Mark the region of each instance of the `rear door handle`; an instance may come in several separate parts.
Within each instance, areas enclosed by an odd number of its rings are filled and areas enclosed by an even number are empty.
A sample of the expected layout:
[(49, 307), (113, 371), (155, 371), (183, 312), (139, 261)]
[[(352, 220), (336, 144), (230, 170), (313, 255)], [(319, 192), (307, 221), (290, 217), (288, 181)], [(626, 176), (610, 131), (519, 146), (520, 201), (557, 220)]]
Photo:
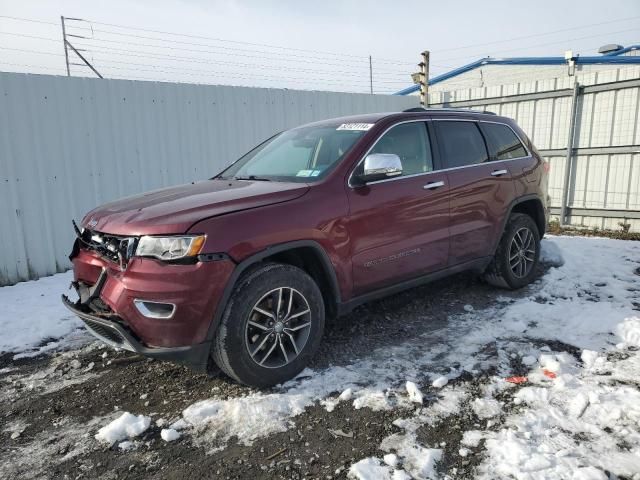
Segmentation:
[(495, 170), (491, 172), (491, 175), (497, 177), (504, 175), (508, 173), (508, 170), (504, 169), (500, 169), (502, 170)]
[(434, 182), (431, 182), (423, 186), (423, 189), (427, 190), (431, 190), (436, 189), (440, 187), (444, 186), (444, 181), (438, 181)]

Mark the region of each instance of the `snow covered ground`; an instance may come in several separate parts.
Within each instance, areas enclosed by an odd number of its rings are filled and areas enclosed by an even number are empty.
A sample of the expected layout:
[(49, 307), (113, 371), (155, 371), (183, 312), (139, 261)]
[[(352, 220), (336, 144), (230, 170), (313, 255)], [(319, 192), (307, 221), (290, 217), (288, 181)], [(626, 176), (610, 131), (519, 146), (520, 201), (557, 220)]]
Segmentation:
[(0, 352), (14, 352), (18, 353), (18, 358), (54, 350), (76, 342), (77, 337), (68, 335), (82, 327), (82, 322), (64, 307), (60, 299), (61, 293), (67, 293), (72, 277), (71, 271), (32, 281), (24, 282), (11, 286), (0, 288)]
[[(482, 459), (476, 473), (479, 478), (606, 480), (610, 478), (640, 478), (640, 316), (638, 312), (640, 305), (640, 244), (609, 240), (561, 237), (544, 241), (544, 260), (564, 264), (550, 270), (539, 283), (531, 288), (531, 295), (499, 308), (473, 314), (481, 325), (460, 339), (473, 359), (492, 338), (498, 343), (498, 355), (504, 358), (491, 380), (483, 386), (482, 396), (469, 401), (481, 424), (479, 429), (464, 432), (460, 455), (481, 454)], [(433, 460), (441, 454), (416, 443), (414, 432), (421, 426), (442, 418), (460, 412), (466, 391), (451, 387), (433, 404), (407, 419), (394, 422), (407, 433), (383, 439), (381, 450), (399, 453), (407, 472), (415, 478), (438, 478)], [(354, 478), (404, 478), (405, 472), (384, 464), (380, 458), (367, 458), (353, 465), (349, 475)], [(548, 347), (538, 348), (532, 339), (555, 340), (577, 347), (580, 352), (578, 357)], [(524, 383), (516, 384), (507, 381), (513, 358), (530, 367)], [(479, 365), (470, 363), (468, 367), (472, 374)], [(502, 415), (498, 429), (494, 419)]]
[[(329, 416), (347, 405), (354, 413), (364, 408), (387, 413), (399, 412), (392, 421), (390, 434), (377, 440), (374, 455), (353, 459), (351, 467), (339, 473), (356, 479), (461, 478), (456, 467), (446, 467), (452, 455), (474, 465), (473, 473), (477, 478), (556, 479), (592, 480), (622, 478), (640, 479), (640, 247), (640, 243), (595, 238), (555, 237), (543, 241), (543, 261), (553, 266), (535, 283), (516, 296), (496, 290), (488, 309), (465, 305), (463, 313), (449, 316), (446, 322), (420, 336), (363, 354), (347, 364), (302, 373), (298, 378), (267, 392), (244, 390), (238, 395), (216, 395), (214, 385), (211, 396), (189, 404), (168, 422), (147, 411), (119, 412), (87, 421), (86, 430), (91, 432), (82, 449), (102, 450), (112, 443), (114, 451), (136, 453), (139, 435), (155, 437), (165, 449), (187, 441), (212, 453), (236, 444), (251, 446), (280, 432), (296, 431), (310, 407), (319, 405)], [(59, 303), (59, 295), (70, 279), (64, 274), (0, 289), (0, 325), (6, 333), (0, 341), (0, 350), (19, 354), (70, 346), (69, 337), (82, 342), (76, 331), (78, 324)], [(465, 425), (457, 439), (425, 438), (424, 431), (440, 431), (448, 425)], [(96, 374), (75, 369), (74, 376), (77, 382)]]

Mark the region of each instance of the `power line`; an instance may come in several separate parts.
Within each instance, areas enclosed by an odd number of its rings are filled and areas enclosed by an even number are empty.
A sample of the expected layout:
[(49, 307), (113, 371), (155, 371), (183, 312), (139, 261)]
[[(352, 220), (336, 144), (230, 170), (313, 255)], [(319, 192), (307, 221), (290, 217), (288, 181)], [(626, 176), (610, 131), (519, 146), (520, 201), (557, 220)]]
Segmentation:
[[(174, 73), (166, 70), (167, 68), (181, 71), (182, 72), (190, 72), (196, 74), (203, 74), (215, 76), (246, 78), (267, 79), (292, 81), (306, 81), (315, 80), (326, 84), (333, 83), (349, 85), (331, 78), (317, 77), (316, 76), (303, 78), (297, 77), (290, 77), (259, 74), (241, 73), (231, 71), (217, 70), (186, 69), (178, 67), (169, 67), (165, 66), (157, 67), (153, 65), (145, 64), (137, 64), (135, 71), (151, 72)], [(100, 64), (103, 67), (120, 70), (132, 70), (131, 68), (123, 67), (110, 66), (112, 62), (107, 61)], [(403, 81), (386, 82), (382, 80), (377, 83), (388, 83), (399, 84)], [(137, 68), (138, 67), (152, 67), (152, 69)]]
[[(510, 52), (526, 50), (543, 46), (562, 44), (568, 43), (573, 41), (586, 40), (599, 37), (613, 35), (622, 33), (633, 32), (637, 31), (637, 29), (629, 29), (603, 33), (599, 34), (585, 36), (551, 42), (549, 42), (522, 47), (493, 51), (492, 54)], [(450, 58), (449, 60), (467, 59), (470, 55), (465, 56)]]
[[(344, 68), (348, 66), (344, 64), (327, 62), (320, 62), (312, 60), (294, 59), (288, 59), (281, 56), (277, 57), (266, 57), (263, 55), (251, 55), (234, 53), (230, 53), (223, 51), (212, 51), (169, 46), (165, 45), (157, 45), (126, 42), (115, 40), (85, 37), (80, 40), (84, 42), (89, 41), (112, 43), (140, 47), (158, 48), (196, 53), (209, 54), (249, 58), (268, 59), (318, 65), (333, 66)], [(55, 38), (45, 37), (13, 32), (0, 32), (0, 34), (56, 42), (60, 41)], [(392, 72), (397, 74), (397, 71), (385, 70), (376, 69), (377, 74), (382, 74)], [(161, 55), (154, 52), (147, 52), (142, 50), (133, 51), (151, 55)], [(114, 51), (125, 51), (132, 52), (128, 50), (117, 49), (112, 47), (99, 45)], [(368, 59), (367, 64), (359, 67), (364, 70), (368, 69)], [(94, 48), (93, 45), (82, 45), (88, 48)], [(276, 53), (274, 52), (262, 52), (265, 53)]]
[[(291, 51), (295, 51), (320, 54), (324, 55), (339, 56), (354, 58), (367, 58), (367, 55), (359, 55), (308, 49), (304, 49), (293, 47), (260, 43), (256, 43), (204, 36), (164, 31), (114, 24), (99, 22), (91, 20), (80, 19), (78, 20), (93, 24), (152, 33), (190, 38), (207, 40), (220, 42), (279, 49)], [(377, 58), (378, 62), (393, 63), (401, 65), (411, 64), (414, 62), (399, 62), (395, 59)], [(97, 30), (106, 33), (133, 36), (132, 34), (125, 34), (111, 31)], [(154, 37), (139, 36), (139, 38), (147, 38), (158, 39)], [(188, 43), (186, 42), (173, 41), (177, 43)]]
[[(174, 56), (152, 52), (139, 51), (143, 55), (134, 55), (143, 58), (159, 59), (156, 57), (167, 58), (176, 61), (186, 61), (198, 63), (213, 64), (222, 64), (226, 65), (253, 68), (258, 67), (263, 69), (295, 71), (295, 72), (318, 73), (317, 69), (292, 68), (287, 66), (268, 64), (256, 64), (233, 62), (219, 60), (211, 61), (200, 61), (202, 58), (192, 57)], [(108, 50), (103, 50), (97, 49), (91, 45), (76, 43), (79, 47), (98, 53), (127, 52), (132, 52), (128, 50), (115, 49), (111, 47), (104, 47)], [(9, 32), (0, 32), (0, 35), (4, 35), (17, 36), (26, 38), (43, 40), (57, 43), (60, 40), (52, 38)], [(407, 73), (396, 72), (392, 73), (376, 71), (376, 78), (393, 78), (404, 77), (408, 75)], [(338, 74), (346, 76), (362, 76), (363, 72), (341, 70), (337, 71), (327, 71), (327, 73)], [(24, 50), (25, 52), (38, 53), (34, 51)], [(347, 65), (337, 65), (344, 68)], [(115, 55), (121, 55), (121, 53), (115, 53)], [(135, 51), (132, 53), (139, 53)]]
[(64, 67), (59, 67), (39, 65), (26, 64), (22, 63), (17, 63), (1, 61), (0, 60), (0, 64), (21, 67), (25, 67), (37, 69), (40, 69), (56, 71), (64, 71)]
[[(227, 78), (231, 77), (240, 78), (280, 81), (305, 82), (316, 81), (316, 83), (355, 86), (355, 85), (338, 81), (334, 79), (314, 76), (305, 78), (242, 73), (232, 71), (188, 69), (178, 67), (162, 66), (158, 68), (156, 65), (114, 61), (108, 60), (99, 64), (101, 68), (120, 70), (139, 71), (151, 73), (175, 73), (165, 69), (170, 69), (177, 70), (181, 72), (191, 72), (187, 74), (204, 74), (210, 76), (221, 76)], [(15, 51), (20, 52), (33, 53), (61, 57), (65, 55), (52, 52), (46, 52), (24, 49), (18, 49), (0, 46), (0, 49)], [(379, 80), (377, 83), (400, 85), (405, 83), (402, 80), (390, 81)], [(113, 63), (129, 64), (137, 68), (129, 68), (113, 66)], [(141, 67), (151, 67), (151, 69), (138, 68)]]
[[(91, 45), (77, 44), (83, 48), (90, 49), (94, 53), (100, 53), (109, 54), (116, 51), (118, 56), (133, 57), (155, 60), (161, 60), (165, 59), (180, 62), (197, 63), (209, 65), (221, 64), (222, 65), (234, 65), (249, 68), (254, 67), (301, 72), (306, 73), (317, 73), (318, 70), (298, 68), (293, 68), (285, 66), (274, 65), (233, 62), (217, 60), (209, 60), (202, 58), (181, 56), (151, 52), (143, 52), (107, 47), (104, 49), (97, 49)], [(340, 71), (332, 71), (328, 73), (339, 73), (351, 76), (359, 76), (364, 73)], [(387, 77), (393, 75), (388, 73), (378, 73), (377, 76)], [(408, 75), (406, 74), (398, 73), (392, 76)]]
[(568, 31), (578, 30), (591, 27), (620, 22), (632, 20), (640, 18), (640, 16), (635, 16), (633, 17), (629, 17), (621, 18), (609, 21), (566, 28), (559, 30), (549, 31), (525, 36), (513, 37), (512, 38), (477, 44), (463, 46), (437, 50), (431, 53), (440, 53), (450, 51), (479, 47), (504, 43), (519, 40), (561, 33)]
[[(281, 49), (355, 58), (365, 58), (365, 55), (357, 55), (317, 50), (304, 49), (274, 45), (248, 42), (203, 36), (157, 30), (94, 21), (81, 19), (68, 19), (123, 29), (135, 30), (158, 34), (178, 36), (188, 38), (203, 39), (213, 41)], [(640, 16), (635, 16), (566, 28), (529, 35), (516, 37), (479, 44), (468, 45), (437, 50), (431, 53), (438, 53), (499, 44), (519, 40), (550, 35), (597, 26), (633, 20), (639, 18)], [(50, 25), (58, 27), (57, 23), (14, 16), (0, 15), (0, 18), (4, 18), (17, 21), (23, 21)], [(376, 62), (392, 62), (402, 65), (413, 65), (413, 62), (401, 62), (384, 58), (375, 58)], [(110, 33), (116, 35), (124, 35), (133, 36), (135, 35), (103, 30), (101, 32)], [(143, 38), (148, 38), (160, 41), (170, 41), (162, 38), (137, 36)], [(88, 30), (93, 30), (90, 28), (77, 25), (72, 28), (78, 28)], [(433, 65), (451, 69), (450, 65)], [(530, 47), (522, 47), (525, 49)]]
[[(329, 74), (338, 74), (343, 76), (362, 77), (361, 73), (334, 71), (322, 71), (307, 69), (293, 69), (282, 66), (278, 66), (254, 64), (248, 64), (233, 62), (223, 62), (217, 61), (213, 62), (207, 61), (195, 62), (210, 65), (228, 65), (249, 68), (255, 67), (281, 71), (302, 72), (300, 73), (316, 74), (320, 73)], [(166, 68), (170, 68), (165, 65), (155, 65), (136, 62), (130, 62), (118, 61), (111, 59), (106, 59), (99, 57), (92, 56), (92, 58), (98, 58), (99, 60), (122, 64), (148, 66)], [(397, 77), (407, 77), (407, 74), (397, 74)], [(109, 51), (98, 51), (97, 53), (105, 53)], [(172, 67), (171, 68), (181, 69), (184, 67)], [(392, 78), (389, 76), (383, 76), (383, 78)], [(398, 82), (402, 82), (402, 80), (395, 80)], [(379, 78), (382, 75), (378, 75)]]
[(20, 49), (11, 47), (7, 47), (0, 45), (0, 50), (6, 50), (25, 53), (31, 53), (48, 55), (64, 57), (64, 54), (51, 52), (45, 52), (36, 50), (28, 49)]
[[(241, 41), (212, 37), (156, 30), (98, 22), (91, 20), (68, 18), (67, 16), (67, 20), (85, 22), (91, 24), (101, 25), (113, 27), (166, 35), (170, 35), (182, 37), (207, 40), (224, 43), (229, 43), (243, 45), (264, 47), (285, 50), (311, 53), (356, 59), (364, 59), (368, 61), (368, 55), (360, 55), (307, 49)], [(189, 42), (130, 34), (108, 30), (99, 30), (77, 25), (69, 25), (69, 28), (76, 28), (115, 35), (126, 36), (168, 42), (188, 44), (212, 47), (213, 45), (194, 44)], [(58, 27), (58, 23), (13, 16), (0, 15), (0, 18), (50, 25)], [(381, 58), (373, 57), (376, 62), (403, 65), (413, 65), (413, 61), (401, 62), (395, 59)]]
[[(91, 41), (113, 43), (138, 47), (157, 48), (188, 52), (193, 53), (220, 55), (237, 57), (250, 58), (293, 62), (318, 65), (333, 66), (344, 68), (348, 66), (345, 64), (326, 62), (321, 62), (314, 60), (307, 60), (300, 58), (291, 59), (280, 56), (276, 57), (270, 57), (263, 55), (253, 55), (222, 51), (212, 51), (160, 45), (143, 44), (139, 43), (124, 42), (106, 39), (99, 39), (83, 38), (83, 42)], [(153, 54), (155, 52), (146, 52), (143, 50), (133, 50), (136, 52)], [(108, 46), (100, 45), (99, 46), (116, 51), (117, 49)], [(359, 67), (363, 69), (368, 69), (368, 65), (363, 65)], [(93, 48), (93, 45), (89, 45), (85, 44), (84, 46)], [(389, 70), (384, 70), (384, 72), (389, 72)], [(252, 52), (255, 53), (262, 53), (260, 52)], [(264, 53), (271, 53), (269, 52), (261, 52)]]
[(50, 22), (46, 21), (39, 20), (26, 18), (22, 17), (17, 17), (4, 15), (0, 15), (0, 19), (1, 18), (18, 21), (24, 21), (34, 23), (43, 24), (54, 25), (59, 28), (59, 23)]

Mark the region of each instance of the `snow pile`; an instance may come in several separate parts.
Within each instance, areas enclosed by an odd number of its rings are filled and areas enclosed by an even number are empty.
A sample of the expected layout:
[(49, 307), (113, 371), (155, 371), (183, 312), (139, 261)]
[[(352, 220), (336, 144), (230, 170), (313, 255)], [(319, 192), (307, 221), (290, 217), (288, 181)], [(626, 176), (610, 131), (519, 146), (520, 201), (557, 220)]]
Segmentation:
[(382, 465), (379, 459), (374, 457), (370, 457), (359, 461), (351, 466), (348, 472), (347, 477), (354, 480), (409, 480), (412, 478), (403, 470), (394, 470), (393, 467)]
[(406, 383), (406, 388), (410, 401), (421, 404), (423, 403), (423, 394), (414, 382), (408, 381)]
[(422, 446), (416, 439), (415, 433), (410, 433), (406, 434), (394, 434), (384, 439), (381, 443), (380, 448), (385, 451), (389, 451), (394, 450), (401, 459), (404, 470), (414, 478), (425, 479), (433, 479), (437, 478), (436, 465), (442, 458), (442, 450)]
[(384, 455), (383, 459), (384, 463), (391, 467), (395, 468), (398, 464), (399, 461), (398, 456), (392, 453), (391, 453)]
[[(126, 411), (119, 417), (100, 429), (95, 436), (96, 439), (104, 443), (111, 445), (122, 440), (134, 438), (147, 430), (150, 425), (151, 420), (148, 416), (140, 415), (136, 416)], [(129, 445), (122, 448), (128, 449)]]
[(561, 248), (564, 262), (560, 268), (551, 268), (532, 290), (535, 296), (521, 299), (510, 305), (501, 314), (502, 320), (494, 326), (496, 335), (506, 335), (509, 330), (515, 335), (525, 335), (529, 337), (556, 340), (585, 349), (598, 350), (608, 345), (611, 333), (615, 332), (618, 324), (633, 313), (631, 301), (636, 297), (640, 278), (632, 272), (637, 266), (636, 260), (640, 257), (640, 243), (598, 238), (553, 237), (553, 240), (543, 240), (543, 254), (549, 251), (552, 243)]
[(435, 388), (441, 388), (445, 386), (448, 382), (448, 378), (445, 376), (441, 376), (437, 378), (432, 382), (432, 386)]
[[(67, 292), (72, 278), (71, 271), (36, 280), (0, 288), (0, 330), (2, 334), (0, 338), (0, 352), (21, 352), (35, 348), (40, 347), (36, 352), (41, 352), (64, 346), (58, 340), (82, 326), (82, 322), (62, 305), (60, 294)], [(48, 345), (41, 346), (45, 341), (49, 341)]]
[[(465, 390), (458, 388), (450, 388), (442, 391), (437, 402), (419, 410), (416, 416), (404, 419), (399, 419), (393, 422), (395, 426), (401, 428), (405, 432), (393, 434), (383, 439), (380, 445), (381, 451), (388, 452), (384, 457), (384, 462), (391, 467), (402, 466), (403, 471), (394, 470), (380, 466), (379, 460), (374, 457), (366, 459), (353, 465), (351, 473), (353, 478), (407, 478), (430, 479), (438, 478), (436, 467), (437, 463), (442, 459), (442, 450), (437, 448), (427, 448), (417, 440), (417, 430), (423, 425), (432, 425), (459, 411), (464, 401), (468, 398), (468, 394)], [(355, 474), (364, 472), (372, 475), (384, 472), (381, 477), (368, 477), (363, 474), (359, 477)], [(407, 475), (411, 476), (392, 477), (391, 475)]]
[(168, 428), (170, 429), (162, 429), (161, 432), (161, 437), (165, 442), (169, 442), (174, 441), (180, 438), (181, 434), (176, 430), (172, 428)]
[(542, 248), (541, 249), (539, 261), (543, 264), (555, 267), (561, 267), (564, 263), (564, 258), (561, 250), (558, 244), (553, 241), (549, 241), (548, 239), (543, 239), (541, 243)]
[(636, 347), (640, 347), (640, 317), (634, 317), (625, 319), (619, 326), (618, 324), (617, 332), (619, 336), (623, 341), (627, 345)]
[(346, 402), (351, 400), (353, 396), (353, 388), (347, 388), (336, 398), (329, 398), (321, 400), (320, 403), (325, 406), (327, 412), (332, 412), (335, 408), (340, 402)]
[(246, 445), (251, 445), (254, 440), (272, 433), (286, 431), (290, 425), (289, 418), (297, 415), (303, 412), (305, 408), (313, 402), (313, 392), (296, 393), (292, 391), (288, 395), (278, 394), (264, 394), (258, 393), (239, 398), (234, 398), (227, 400), (210, 399), (198, 402), (190, 406), (183, 411), (183, 418), (187, 424), (194, 427), (207, 428), (215, 439), (225, 442), (234, 436), (238, 437), (239, 442)]
[(477, 416), (481, 419), (487, 419), (495, 417), (502, 413), (502, 404), (493, 398), (491, 397), (475, 398), (472, 403), (472, 409)]

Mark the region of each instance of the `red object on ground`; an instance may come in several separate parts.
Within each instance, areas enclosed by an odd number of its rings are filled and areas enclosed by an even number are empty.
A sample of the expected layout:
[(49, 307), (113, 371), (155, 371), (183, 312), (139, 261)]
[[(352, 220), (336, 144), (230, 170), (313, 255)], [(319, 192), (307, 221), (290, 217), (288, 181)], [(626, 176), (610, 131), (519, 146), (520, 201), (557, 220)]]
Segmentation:
[(505, 379), (506, 381), (510, 383), (519, 384), (524, 383), (528, 381), (527, 377), (521, 376), (513, 376)]
[(557, 377), (557, 375), (555, 372), (545, 369), (543, 369), (543, 374), (548, 377), (553, 379)]

